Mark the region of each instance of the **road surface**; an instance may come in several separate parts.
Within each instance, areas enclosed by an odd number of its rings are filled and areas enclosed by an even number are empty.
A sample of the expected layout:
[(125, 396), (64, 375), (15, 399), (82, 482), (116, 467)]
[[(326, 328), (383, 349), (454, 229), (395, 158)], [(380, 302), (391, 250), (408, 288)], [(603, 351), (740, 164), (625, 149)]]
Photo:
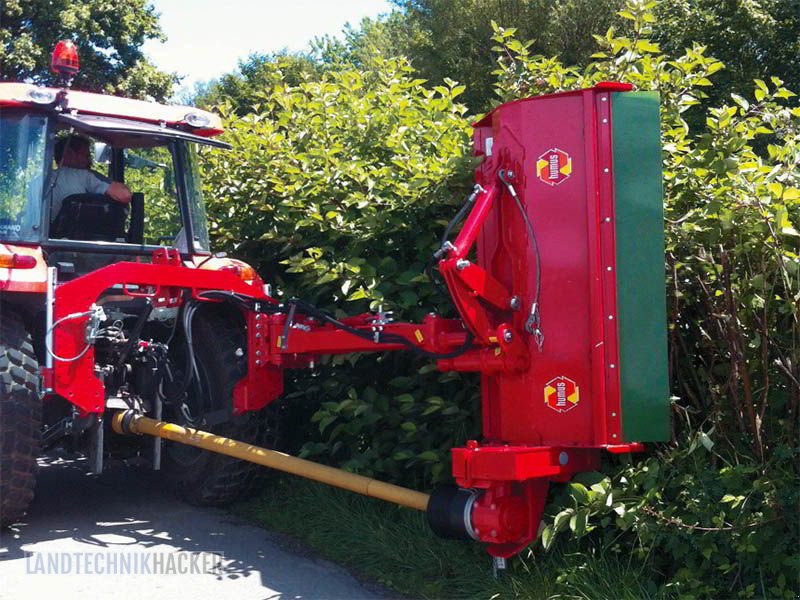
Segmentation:
[(76, 599), (196, 600), (307, 599), (365, 599), (382, 597), (380, 590), (365, 587), (341, 568), (290, 548), (282, 537), (244, 522), (220, 509), (196, 508), (180, 501), (159, 483), (159, 474), (140, 468), (113, 466), (99, 477), (86, 474), (85, 463), (55, 458), (42, 460), (36, 499), (24, 523), (0, 533), (0, 596), (3, 600)]

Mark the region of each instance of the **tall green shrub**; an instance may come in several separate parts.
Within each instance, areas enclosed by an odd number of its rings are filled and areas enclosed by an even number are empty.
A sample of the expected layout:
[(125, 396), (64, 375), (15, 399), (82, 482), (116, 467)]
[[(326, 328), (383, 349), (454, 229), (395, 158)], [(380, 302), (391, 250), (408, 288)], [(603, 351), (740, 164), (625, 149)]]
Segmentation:
[[(320, 79), (287, 86), (279, 62), (273, 65), (272, 82), (260, 92), (258, 112), (239, 118), (228, 112), (227, 137), (235, 149), (204, 155), (212, 233), (218, 244), (253, 262), (286, 298), (296, 295), (334, 312), (353, 314), (381, 306), (398, 318), (420, 320), (431, 310), (447, 311), (448, 302), (424, 276), (424, 268), (446, 223), (469, 188), (468, 124), (458, 98), (464, 87), (451, 82), (428, 90), (403, 59), (375, 59), (368, 69), (346, 68), (325, 73)], [(382, 356), (356, 355), (325, 360), (313, 373), (296, 372), (289, 387), (297, 405), (307, 407), (314, 427), (303, 454), (339, 463), (353, 469), (423, 486), (444, 475), (448, 449), (475, 432), (475, 386), (456, 374), (436, 374), (427, 363), (396, 353)]]

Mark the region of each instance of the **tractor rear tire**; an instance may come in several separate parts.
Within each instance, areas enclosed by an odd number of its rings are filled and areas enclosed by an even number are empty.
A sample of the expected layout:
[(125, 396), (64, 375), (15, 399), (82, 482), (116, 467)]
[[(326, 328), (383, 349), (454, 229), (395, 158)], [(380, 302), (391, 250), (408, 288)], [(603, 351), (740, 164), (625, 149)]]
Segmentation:
[(37, 468), (37, 460), (40, 450), (40, 432), (42, 417), (42, 403), (39, 396), (40, 382), (39, 367), (30, 337), (20, 316), (7, 306), (0, 306), (0, 527), (6, 527), (23, 517), (33, 499)]
[[(234, 387), (246, 372), (246, 339), (240, 322), (232, 316), (212, 305), (199, 310), (195, 316), (192, 329), (196, 360), (206, 392), (202, 401), (190, 398), (189, 405), (195, 409), (201, 405), (216, 410), (231, 405)], [(175, 443), (168, 442), (164, 450), (165, 468), (183, 498), (192, 504), (204, 506), (220, 506), (228, 504), (252, 492), (260, 474), (266, 471), (263, 467), (222, 455)], [(198, 427), (222, 436), (273, 449), (282, 449), (285, 444), (285, 405), (278, 400), (261, 410), (235, 416), (229, 421), (212, 427)], [(170, 415), (178, 424), (196, 426), (186, 422), (181, 415)]]

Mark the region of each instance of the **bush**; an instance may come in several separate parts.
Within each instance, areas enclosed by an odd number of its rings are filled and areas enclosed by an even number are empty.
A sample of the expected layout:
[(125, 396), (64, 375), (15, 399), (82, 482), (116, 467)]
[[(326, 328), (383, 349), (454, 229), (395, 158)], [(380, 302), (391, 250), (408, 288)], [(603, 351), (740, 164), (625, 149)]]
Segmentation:
[[(445, 225), (470, 187), (469, 124), (457, 99), (463, 88), (454, 82), (427, 90), (404, 59), (375, 60), (367, 71), (354, 68), (327, 72), (320, 79), (293, 86), (285, 85), (279, 62), (274, 66), (272, 86), (262, 91), (259, 112), (236, 118), (227, 107), (227, 137), (235, 150), (204, 154), (211, 232), (218, 244), (257, 265), (267, 281), (276, 282), (284, 297), (299, 296), (332, 311), (353, 314), (381, 306), (397, 318), (420, 320), (433, 308), (447, 309), (448, 301), (422, 273)], [(423, 487), (446, 474), (449, 448), (476, 434), (476, 386), (458, 374), (436, 374), (427, 363), (396, 353), (382, 356), (355, 355), (325, 359), (313, 374), (294, 372), (289, 391), (315, 425), (302, 454), (334, 462), (358, 471)], [(447, 430), (439, 426), (444, 418), (448, 423)]]

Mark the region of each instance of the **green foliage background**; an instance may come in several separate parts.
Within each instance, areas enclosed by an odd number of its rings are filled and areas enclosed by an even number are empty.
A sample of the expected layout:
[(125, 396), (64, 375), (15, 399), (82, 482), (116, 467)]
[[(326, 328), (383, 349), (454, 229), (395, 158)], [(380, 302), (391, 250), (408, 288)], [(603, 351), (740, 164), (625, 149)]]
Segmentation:
[[(315, 77), (323, 71), (349, 65), (367, 67), (376, 54), (386, 57), (404, 56), (409, 58), (419, 77), (427, 79), (430, 85), (441, 85), (447, 77), (467, 86), (461, 99), (473, 114), (487, 110), (496, 99), (493, 85), (496, 56), (492, 50), (492, 20), (516, 31), (516, 38), (527, 41), (530, 53), (557, 58), (564, 64), (586, 67), (597, 49), (591, 35), (622, 26), (625, 19), (619, 15), (625, 0), (392, 0), (396, 10), (379, 18), (362, 20), (357, 26), (346, 26), (340, 37), (325, 36), (314, 41), (307, 52), (256, 54), (241, 62), (240, 69), (199, 87), (194, 96), (199, 104), (215, 104), (225, 97), (232, 99), (240, 115), (252, 111), (253, 96), (266, 84), (261, 72), (264, 65), (282, 58), (288, 83), (300, 76)], [(790, 89), (800, 89), (800, 7), (797, 0), (660, 0), (653, 10), (655, 18), (649, 37), (669, 56), (677, 56), (697, 41), (706, 47), (708, 54), (721, 60), (728, 67), (718, 74), (708, 92), (712, 106), (726, 101), (731, 93), (750, 88), (754, 78), (781, 77)]]
[[(518, 38), (516, 31), (490, 23), (495, 62), (492, 76), (498, 100), (588, 86), (602, 80), (620, 80), (661, 93), (667, 247), (665, 278), (670, 314), (670, 372), (674, 397), (673, 441), (623, 463), (609, 460), (602, 473), (589, 473), (553, 491), (538, 548), (577, 552), (595, 548), (642, 566), (642, 589), (654, 597), (793, 597), (798, 591), (798, 443), (800, 396), (800, 115), (795, 96), (776, 76), (718, 96), (714, 84), (726, 70), (700, 41), (665, 54), (655, 39), (659, 5), (631, 0), (618, 13), (619, 27), (596, 36), (597, 50), (584, 66), (572, 67), (535, 51), (535, 45)], [(205, 152), (204, 163), (213, 235), (220, 246), (252, 262), (287, 296), (298, 295), (333, 311), (358, 312), (381, 305), (403, 319), (421, 319), (431, 308), (448, 313), (448, 302), (421, 273), (444, 225), (469, 187), (471, 167), (467, 110), (458, 101), (465, 88), (451, 80), (435, 86), (418, 78), (406, 60), (362, 53), (357, 63), (331, 60), (308, 71), (277, 56), (259, 71), (259, 88), (249, 91), (247, 103), (224, 106), (232, 152)], [(311, 417), (302, 454), (424, 489), (448, 476), (447, 449), (478, 433), (475, 378), (434, 372), (430, 366), (398, 353), (381, 356), (356, 355), (329, 360), (310, 373), (296, 372), (289, 391), (302, 416)]]
[(162, 99), (170, 95), (178, 76), (160, 71), (144, 57), (141, 48), (146, 40), (163, 38), (158, 21), (158, 14), (146, 0), (60, 0), (4, 0), (0, 5), (0, 79), (21, 81), (28, 79), (45, 84), (54, 83), (54, 76), (50, 71), (51, 55), (58, 40), (71, 39), (77, 44), (82, 68), (74, 80), (75, 88), (129, 96)]

